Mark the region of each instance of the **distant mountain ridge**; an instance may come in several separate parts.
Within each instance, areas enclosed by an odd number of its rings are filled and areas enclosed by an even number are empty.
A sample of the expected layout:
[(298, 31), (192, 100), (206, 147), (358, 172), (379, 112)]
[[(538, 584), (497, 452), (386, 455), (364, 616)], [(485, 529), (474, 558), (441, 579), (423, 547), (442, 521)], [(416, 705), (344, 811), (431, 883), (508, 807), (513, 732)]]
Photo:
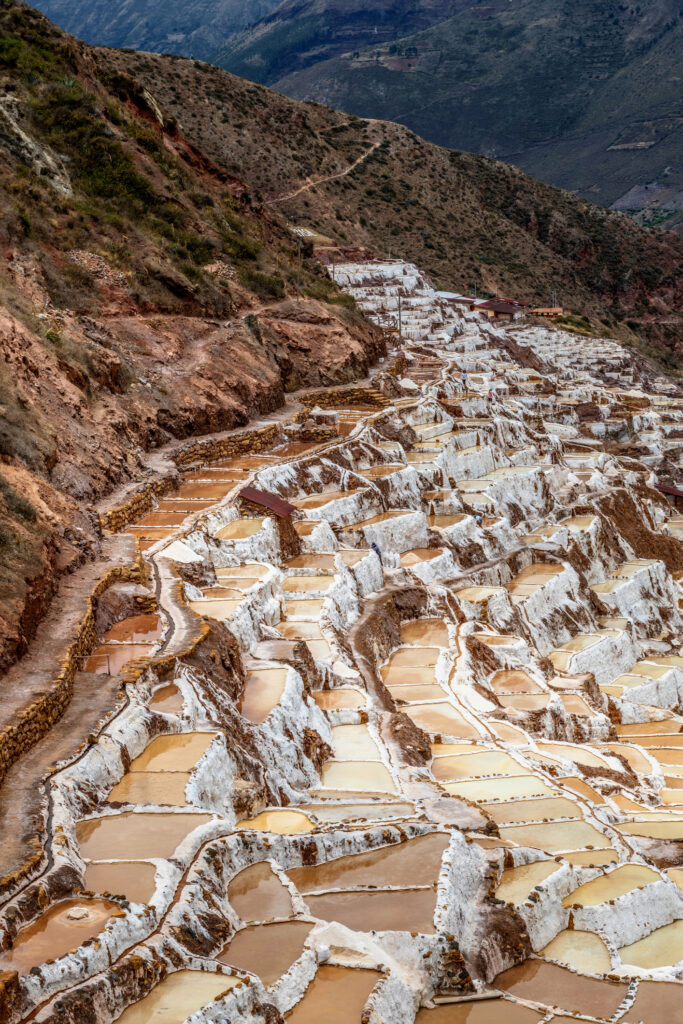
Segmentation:
[[(683, 22), (679, 0), (649, 0), (637, 6), (615, 0), (538, 1), (468, 0), (454, 4), (425, 0), (363, 4), (356, 0), (286, 0), (254, 26), (232, 37), (215, 55), (214, 62), (237, 74), (255, 79), (298, 99), (318, 101), (354, 114), (398, 121), (440, 145), (491, 155), (517, 164), (526, 172), (606, 206), (616, 203), (645, 223), (665, 223), (667, 227), (683, 228), (683, 95), (679, 71), (683, 57)], [(375, 24), (369, 39), (363, 31)]]
[(121, 3), (115, 0), (39, 0), (34, 5), (61, 27), (89, 44), (182, 54), (209, 61), (221, 42), (259, 20), (277, 5), (278, 0), (200, 0), (130, 0)]

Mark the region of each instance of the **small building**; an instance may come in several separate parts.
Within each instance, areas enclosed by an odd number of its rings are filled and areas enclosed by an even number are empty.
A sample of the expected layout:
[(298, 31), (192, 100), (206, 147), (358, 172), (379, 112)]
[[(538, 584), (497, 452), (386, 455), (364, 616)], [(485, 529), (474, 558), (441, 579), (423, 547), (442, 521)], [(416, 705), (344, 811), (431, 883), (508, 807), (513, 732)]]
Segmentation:
[(518, 314), (522, 312), (520, 304), (502, 300), (493, 299), (482, 302), (475, 307), (476, 310), (487, 314), (490, 318), (498, 320), (499, 319), (510, 321)]
[(549, 307), (547, 308), (535, 308), (527, 310), (529, 315), (542, 317), (553, 318), (563, 315), (563, 307)]

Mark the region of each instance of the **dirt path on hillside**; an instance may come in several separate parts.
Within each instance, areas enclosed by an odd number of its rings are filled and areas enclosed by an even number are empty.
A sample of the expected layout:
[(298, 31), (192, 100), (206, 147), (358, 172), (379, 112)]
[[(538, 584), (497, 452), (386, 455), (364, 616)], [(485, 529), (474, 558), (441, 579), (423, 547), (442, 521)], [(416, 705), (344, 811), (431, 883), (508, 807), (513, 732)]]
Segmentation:
[(272, 199), (267, 201), (265, 205), (271, 205), (292, 199), (313, 187), (327, 182), (345, 177), (371, 156), (380, 144), (379, 140), (372, 143), (369, 149), (359, 157), (343, 171), (313, 180), (309, 180), (302, 186), (292, 192)]

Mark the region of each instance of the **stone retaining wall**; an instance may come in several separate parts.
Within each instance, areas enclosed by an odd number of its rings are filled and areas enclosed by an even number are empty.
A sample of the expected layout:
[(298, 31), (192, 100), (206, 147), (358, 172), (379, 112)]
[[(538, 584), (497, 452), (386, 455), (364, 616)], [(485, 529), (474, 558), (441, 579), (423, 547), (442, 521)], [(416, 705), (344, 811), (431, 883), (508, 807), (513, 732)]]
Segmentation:
[[(177, 467), (186, 467), (196, 463), (202, 464), (220, 459), (258, 453), (275, 444), (284, 433), (281, 424), (270, 424), (257, 430), (247, 431), (227, 437), (213, 438), (191, 444), (181, 449), (171, 457)], [(146, 482), (122, 504), (100, 514), (100, 522), (103, 530), (113, 533), (119, 532), (154, 508), (156, 499), (164, 496), (177, 487), (178, 478), (171, 474), (162, 479)]]
[(177, 479), (171, 475), (162, 479), (146, 483), (138, 490), (134, 492), (128, 500), (121, 505), (100, 514), (100, 522), (102, 529), (112, 533), (120, 532), (125, 527), (143, 516), (154, 508), (156, 499), (167, 494), (177, 486)]
[(23, 754), (43, 738), (64, 713), (72, 696), (73, 680), (83, 661), (92, 651), (97, 642), (94, 620), (94, 601), (113, 583), (122, 581), (146, 583), (146, 572), (140, 551), (131, 565), (113, 567), (97, 582), (87, 599), (85, 612), (79, 624), (75, 638), (70, 643), (60, 669), (47, 691), (20, 712), (15, 722), (0, 732), (0, 783), (14, 762)]
[(283, 426), (279, 424), (268, 424), (267, 426), (222, 438), (214, 438), (198, 442), (182, 449), (172, 456), (173, 460), (177, 466), (181, 467), (187, 466), (196, 462), (202, 463), (224, 458), (231, 458), (243, 455), (254, 454), (272, 446), (283, 436)]
[(356, 405), (372, 406), (379, 409), (384, 407), (389, 403), (377, 389), (360, 386), (354, 387), (340, 386), (342, 387), (330, 388), (305, 392), (299, 395), (299, 401), (306, 406), (312, 407), (317, 406), (321, 408), (341, 408), (352, 407)]

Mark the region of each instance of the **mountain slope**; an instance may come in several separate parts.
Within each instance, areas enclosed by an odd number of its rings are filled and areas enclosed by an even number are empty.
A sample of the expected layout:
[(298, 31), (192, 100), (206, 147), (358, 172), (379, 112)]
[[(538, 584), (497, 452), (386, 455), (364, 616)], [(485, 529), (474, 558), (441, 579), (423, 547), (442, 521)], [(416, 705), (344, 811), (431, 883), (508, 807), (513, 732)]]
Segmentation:
[(41, 614), (39, 594), (50, 596), (56, 575), (98, 550), (101, 538), (93, 505), (113, 490), (145, 477), (144, 453), (177, 438), (238, 427), (282, 405), (287, 390), (362, 376), (384, 345), (377, 331), (363, 320), (313, 262), (303, 258), (302, 284), (314, 298), (297, 299), (297, 245), (282, 221), (255, 201), (247, 185), (197, 148), (143, 86), (50, 25), (42, 15), (11, 0), (0, 0), (0, 248), (0, 624), (0, 670), (21, 653)]
[(203, 151), (245, 177), (264, 198), (269, 209), (280, 209), (291, 220), (348, 244), (362, 244), (384, 255), (393, 253), (417, 262), (444, 288), (471, 289), (475, 282), (480, 289), (548, 304), (553, 288), (564, 306), (606, 322), (601, 326), (633, 342), (646, 336), (670, 357), (682, 355), (680, 331), (682, 241), (674, 235), (640, 230), (627, 216), (608, 211), (527, 177), (522, 172), (492, 159), (449, 151), (428, 143), (400, 125), (350, 118), (315, 104), (301, 104), (213, 68), (183, 59), (100, 50), (98, 59), (132, 75), (154, 92), (163, 108), (177, 117), (182, 129)]
[(218, 40), (223, 40), (257, 21), (277, 5), (277, 0), (211, 0), (195, 0), (190, 5), (184, 0), (128, 0), (120, 4), (90, 0), (40, 0), (35, 5), (58, 25), (88, 43), (162, 52), (180, 53), (208, 60), (215, 50)]
[(214, 58), (222, 67), (264, 82), (296, 98), (322, 102), (358, 115), (400, 121), (425, 137), (446, 146), (508, 159), (530, 173), (606, 205), (619, 201), (632, 187), (658, 181), (668, 194), (655, 193), (668, 207), (657, 217), (678, 225), (683, 185), (683, 100), (677, 68), (683, 52), (682, 21), (677, 0), (652, 0), (636, 8), (614, 1), (582, 0), (570, 5), (554, 0), (539, 7), (537, 0), (521, 0), (517, 4), (483, 2), (416, 6), (416, 14), (433, 19), (430, 27), (407, 30), (403, 4), (392, 4), (369, 45), (353, 41), (359, 5), (333, 0), (318, 0), (314, 3), (283, 3), (251, 29), (230, 39)]

